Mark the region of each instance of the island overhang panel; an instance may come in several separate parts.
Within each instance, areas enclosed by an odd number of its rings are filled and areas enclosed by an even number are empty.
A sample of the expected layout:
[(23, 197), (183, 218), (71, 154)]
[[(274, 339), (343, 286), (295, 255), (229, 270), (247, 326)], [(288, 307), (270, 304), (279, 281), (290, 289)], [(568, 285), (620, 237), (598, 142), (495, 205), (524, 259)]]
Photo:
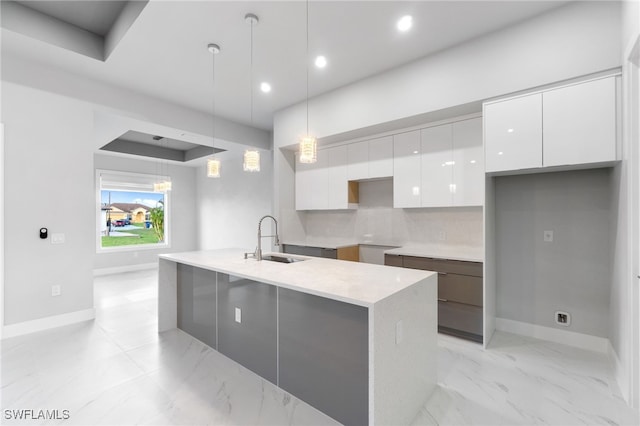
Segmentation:
[(180, 328), (225, 355), (344, 424), (409, 424), (430, 396), (436, 384), (437, 340), (437, 274), (430, 272), (327, 259), (299, 257), (306, 260), (288, 264), (244, 258), (242, 250), (225, 249), (161, 255), (159, 263), (158, 322), (159, 332)]

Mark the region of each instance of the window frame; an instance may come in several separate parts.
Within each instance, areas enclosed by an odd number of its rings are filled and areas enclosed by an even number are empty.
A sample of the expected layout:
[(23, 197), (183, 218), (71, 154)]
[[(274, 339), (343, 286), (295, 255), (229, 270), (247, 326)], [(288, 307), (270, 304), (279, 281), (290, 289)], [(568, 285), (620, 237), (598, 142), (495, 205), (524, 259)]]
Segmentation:
[[(125, 177), (130, 177), (135, 181), (153, 181), (166, 180), (171, 181), (170, 176), (160, 176), (152, 174), (121, 171), (102, 169), (96, 169), (95, 178), (96, 204), (96, 219), (95, 223), (96, 241), (96, 253), (100, 254), (107, 253), (118, 253), (145, 250), (154, 250), (167, 249), (171, 248), (171, 191), (164, 191), (164, 240), (162, 243), (148, 244), (138, 244), (110, 247), (102, 247), (101, 228), (102, 222), (101, 215), (102, 199), (101, 201), (102, 181), (102, 175), (109, 175)], [(140, 189), (128, 191), (125, 189), (111, 189), (112, 191), (129, 192), (138, 192), (161, 193), (151, 190), (145, 189)]]

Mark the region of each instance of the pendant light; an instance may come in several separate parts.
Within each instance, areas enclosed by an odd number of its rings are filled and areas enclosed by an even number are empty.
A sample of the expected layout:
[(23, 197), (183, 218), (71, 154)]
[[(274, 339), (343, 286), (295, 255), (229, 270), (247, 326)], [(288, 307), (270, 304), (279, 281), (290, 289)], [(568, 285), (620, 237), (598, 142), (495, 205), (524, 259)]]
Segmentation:
[(317, 160), (317, 139), (309, 134), (309, 1), (307, 0), (306, 5), (306, 52), (305, 56), (306, 72), (306, 134), (300, 138), (299, 145), (299, 161), (302, 163), (315, 163)]
[(213, 83), (212, 106), (212, 156), (207, 161), (207, 177), (212, 178), (220, 178), (220, 171), (221, 167), (220, 160), (215, 157), (215, 119), (216, 121), (215, 112), (215, 57), (221, 50), (219, 45), (213, 43), (209, 43), (207, 48), (212, 55), (212, 81)]
[[(259, 21), (258, 16), (248, 12), (245, 16), (245, 22), (250, 25), (250, 85), (249, 83), (250, 91), (250, 110), (251, 124), (253, 127), (253, 28)], [(247, 149), (244, 154), (243, 163), (243, 170), (247, 172), (260, 172), (260, 152), (256, 149)]]
[[(167, 178), (169, 170), (169, 165), (167, 161), (165, 173), (165, 160), (161, 159), (159, 162), (159, 173), (158, 180), (162, 179), (164, 180), (154, 183), (153, 186), (154, 192), (166, 192), (172, 190), (172, 185), (171, 181)], [(168, 142), (166, 142), (164, 137), (155, 135), (151, 138), (159, 143), (160, 148), (164, 148), (168, 147)]]

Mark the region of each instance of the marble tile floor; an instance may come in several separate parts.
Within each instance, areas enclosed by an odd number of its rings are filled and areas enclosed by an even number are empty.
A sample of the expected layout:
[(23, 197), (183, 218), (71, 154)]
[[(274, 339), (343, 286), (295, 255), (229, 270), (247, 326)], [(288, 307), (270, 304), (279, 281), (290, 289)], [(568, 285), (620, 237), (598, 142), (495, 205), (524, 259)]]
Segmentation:
[[(333, 425), (335, 421), (178, 330), (158, 334), (156, 330), (156, 271), (141, 271), (95, 278), (96, 320), (74, 325), (4, 340), (1, 349), (1, 424), (128, 425), (132, 424), (173, 425)], [(624, 403), (614, 383), (604, 355), (505, 333), (496, 333), (489, 350), (483, 351), (480, 345), (444, 335), (439, 336), (438, 367), (438, 387), (414, 420), (414, 425), (522, 425), (539, 424), (562, 425), (638, 425), (638, 414)], [(12, 410), (58, 410), (58, 420), (17, 420)], [(68, 410), (68, 419), (62, 419), (64, 410)]]

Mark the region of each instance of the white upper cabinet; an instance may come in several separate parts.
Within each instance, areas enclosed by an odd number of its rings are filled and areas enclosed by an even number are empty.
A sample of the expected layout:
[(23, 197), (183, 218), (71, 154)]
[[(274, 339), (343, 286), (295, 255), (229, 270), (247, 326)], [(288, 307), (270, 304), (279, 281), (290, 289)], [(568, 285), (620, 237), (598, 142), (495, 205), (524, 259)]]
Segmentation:
[(348, 196), (347, 160), (347, 146), (344, 145), (323, 150), (327, 154), (328, 168), (328, 209), (346, 209), (349, 207)]
[(393, 136), (387, 136), (370, 140), (368, 144), (369, 156), (369, 178), (376, 178), (389, 177), (393, 176)]
[(493, 172), (533, 168), (542, 166), (542, 94), (538, 93), (484, 105), (484, 122), (485, 158), (486, 172)]
[(432, 207), (451, 206), (453, 199), (453, 193), (455, 186), (453, 179), (453, 167), (454, 169), (453, 151), (452, 124), (449, 124), (427, 128), (421, 130), (421, 187), (422, 191), (421, 204), (422, 207)]
[(360, 180), (393, 176), (393, 140), (392, 136), (388, 136), (365, 141), (348, 144), (348, 152), (347, 156), (348, 160), (348, 180)]
[(394, 207), (398, 208), (421, 207), (421, 130), (414, 131), (393, 135), (393, 201)]
[(367, 140), (362, 142), (347, 144), (347, 152), (348, 164), (347, 169), (348, 180), (354, 180), (367, 179), (369, 176), (369, 144)]
[(458, 122), (452, 124), (453, 146), (453, 206), (480, 206), (484, 204), (484, 158), (482, 134), (482, 118), (477, 118)]
[(610, 77), (543, 92), (543, 139), (544, 143), (543, 160), (543, 166), (555, 166), (592, 163), (616, 160), (616, 81), (614, 77)]
[(618, 101), (617, 76), (610, 76), (514, 98), (484, 104), (485, 172), (497, 172), (560, 166), (568, 166), (617, 161), (618, 127), (617, 121)]

